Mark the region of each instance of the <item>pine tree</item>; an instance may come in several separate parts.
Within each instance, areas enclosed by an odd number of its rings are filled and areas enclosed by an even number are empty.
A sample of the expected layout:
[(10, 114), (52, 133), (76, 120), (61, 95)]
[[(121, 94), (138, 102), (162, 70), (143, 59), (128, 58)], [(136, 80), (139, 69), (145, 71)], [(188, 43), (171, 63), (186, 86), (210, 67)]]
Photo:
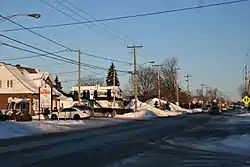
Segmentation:
[(55, 81), (55, 89), (56, 89), (61, 92), (62, 92), (62, 86), (60, 81), (59, 80), (58, 76), (56, 76)]
[[(112, 63), (110, 67), (109, 66), (108, 74), (106, 78), (106, 82), (107, 86), (113, 86), (115, 84), (115, 86), (120, 86), (120, 84), (117, 74), (117, 72), (113, 63)], [(113, 82), (113, 78), (115, 74), (115, 82), (114, 84)]]

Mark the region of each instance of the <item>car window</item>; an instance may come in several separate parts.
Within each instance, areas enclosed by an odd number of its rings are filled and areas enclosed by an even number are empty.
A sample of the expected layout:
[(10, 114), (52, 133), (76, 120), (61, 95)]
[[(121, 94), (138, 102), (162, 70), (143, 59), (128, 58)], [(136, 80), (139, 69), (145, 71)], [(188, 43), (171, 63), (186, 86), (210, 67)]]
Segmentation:
[(87, 106), (75, 106), (75, 108), (82, 110), (88, 110), (90, 108)]
[(61, 112), (65, 112), (69, 110), (69, 108), (65, 108), (61, 110), (59, 111)]
[(70, 111), (77, 111), (77, 109), (71, 108), (70, 107)]

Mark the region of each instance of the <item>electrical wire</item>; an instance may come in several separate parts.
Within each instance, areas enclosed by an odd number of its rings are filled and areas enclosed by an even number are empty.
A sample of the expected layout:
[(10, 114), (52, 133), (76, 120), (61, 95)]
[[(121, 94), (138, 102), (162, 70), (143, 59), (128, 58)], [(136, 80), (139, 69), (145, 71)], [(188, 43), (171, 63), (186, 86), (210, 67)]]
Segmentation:
[[(6, 36), (2, 34), (0, 34), (0, 36), (13, 41), (15, 42), (26, 46), (42, 52), (44, 52), (47, 54), (41, 54), (41, 56), (50, 58), (61, 61), (72, 64), (78, 64), (78, 62), (74, 60), (60, 56), (54, 53), (49, 52), (39, 48), (33, 46), (17, 40), (10, 37)], [(89, 64), (83, 63), (81, 61), (81, 66), (86, 67), (88, 67), (94, 69), (103, 70), (107, 70), (107, 68), (97, 66)], [(22, 48), (8, 44), (4, 43), (1, 44), (7, 46), (17, 49), (31, 53), (36, 54), (38, 55), (39, 53)], [(120, 72), (131, 73), (128, 71), (119, 70), (119, 72)], [(49, 55), (53, 55), (54, 56), (49, 56)]]
[[(27, 28), (24, 26), (14, 21), (13, 21), (10, 19), (1, 15), (0, 16), (0, 17), (4, 18), (13, 23), (23, 28), (24, 28), (34, 34), (40, 37), (53, 43), (66, 49), (70, 51), (72, 50), (72, 49), (68, 47), (53, 40), (34, 31), (33, 31), (28, 28)], [(100, 58), (104, 60), (108, 60), (108, 58), (100, 57), (101, 56), (96, 56), (92, 54), (86, 53), (84, 52), (85, 55), (91, 56), (96, 58)], [(117, 60), (112, 59), (112, 61), (118, 62), (120, 63), (124, 63), (124, 62)], [(124, 64), (128, 64), (127, 62)]]
[[(131, 63), (126, 62), (118, 60), (111, 59), (103, 57), (98, 56), (84, 52), (82, 52), (84, 55), (93, 57), (98, 58), (105, 60), (110, 60), (114, 62), (126, 64), (131, 65)], [(47, 2), (44, 0), (40, 0), (52, 8), (68, 17), (76, 21), (80, 21), (77, 19), (76, 19), (69, 14), (61, 10)], [(89, 20), (76, 12), (61, 2), (57, 0), (55, 1), (65, 8), (75, 14), (83, 19), (83, 20), (88, 21), (89, 21)], [(97, 24), (93, 23), (93, 25), (94, 25), (101, 30), (105, 32), (110, 34), (110, 32), (104, 29), (100, 26)], [(87, 26), (87, 27), (92, 29), (92, 27), (87, 25), (87, 24), (83, 24), (86, 26)], [(105, 34), (101, 33), (103, 35), (107, 37), (107, 38), (111, 38)], [(119, 36), (115, 35), (117, 37), (121, 39), (123, 39)], [(144, 57), (139, 54), (137, 55), (139, 56)], [(129, 43), (127, 42), (129, 41), (125, 40), (126, 43)], [(69, 3), (72, 5), (73, 5), (73, 4), (67, 1)], [(80, 10), (79, 8), (76, 9)], [(105, 23), (102, 24), (106, 25)], [(92, 17), (92, 18), (96, 19), (93, 17)], [(123, 41), (124, 43), (124, 38)], [(76, 7), (75, 5), (74, 7)], [(83, 11), (82, 9), (81, 11)], [(100, 23), (102, 23), (101, 21)]]
[(8, 18), (1, 15), (0, 16), (0, 17), (4, 18), (14, 24), (18, 25), (18, 26), (23, 28), (28, 31), (46, 40), (51, 42), (52, 43), (53, 43), (66, 49), (70, 50), (72, 49), (55, 41), (51, 39), (36, 32), (18, 23)]
[[(84, 55), (97, 58), (110, 61), (114, 62), (121, 63), (129, 65), (132, 65), (134, 63), (131, 63), (123, 61), (112, 59), (107, 58), (98, 56), (91, 54), (83, 52), (80, 51), (80, 54), (83, 55)], [(74, 50), (72, 50), (76, 52), (78, 51)]]
[[(130, 42), (129, 43), (132, 41), (134, 43), (139, 45), (140, 43), (137, 42), (133, 40), (126, 35), (124, 35), (119, 32), (110, 26), (104, 23), (105, 22), (96, 21), (99, 19), (97, 19), (85, 11), (81, 8), (78, 7), (71, 2), (67, 0), (61, 0), (67, 3), (73, 7), (75, 9), (83, 13), (91, 18), (104, 26), (108, 29), (112, 31), (113, 32), (115, 32), (112, 34), (126, 42)], [(74, 14), (75, 12), (78, 16), (82, 16), (80, 15), (74, 11)], [(57, 0), (56, 1), (61, 4), (63, 4)]]
[[(39, 54), (37, 55), (27, 56), (14, 58), (0, 59), (0, 61), (10, 61), (15, 60), (28, 59), (37, 57), (41, 57), (41, 54)], [(69, 50), (59, 50), (61, 51), (51, 52), (55, 54), (58, 53), (62, 53), (67, 51)], [(4, 45), (9, 46), (11, 45), (4, 43), (0, 43), (0, 45)], [(49, 54), (44, 54), (47, 55)], [(20, 48), (19, 50), (21, 50)]]
[[(198, 9), (207, 8), (219, 6), (234, 4), (250, 1), (250, 0), (233, 0), (235, 1), (230, 1), (218, 3), (214, 3), (205, 5), (201, 5), (197, 6), (188, 7), (173, 9), (162, 11), (147, 13), (138, 14), (132, 15), (123, 16), (107, 18), (95, 20), (85, 21), (80, 22), (64, 23), (60, 24), (48, 25), (40, 26), (28, 27), (28, 29), (39, 29), (46, 28), (61, 27), (73, 25), (85, 24), (89, 23), (98, 22), (104, 22), (118, 20), (128, 19), (142, 17), (157, 15), (169, 13), (172, 13), (186, 11), (194, 10)], [(0, 32), (4, 32), (17, 31), (23, 30), (26, 28), (16, 28), (14, 29), (0, 30)]]

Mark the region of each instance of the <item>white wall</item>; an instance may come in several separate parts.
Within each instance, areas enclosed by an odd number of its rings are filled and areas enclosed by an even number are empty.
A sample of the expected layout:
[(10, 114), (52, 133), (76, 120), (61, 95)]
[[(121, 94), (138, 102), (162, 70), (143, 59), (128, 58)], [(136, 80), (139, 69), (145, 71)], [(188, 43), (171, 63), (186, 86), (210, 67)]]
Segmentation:
[[(0, 83), (1, 81), (0, 90), (0, 94), (7, 93), (33, 93), (28, 89), (17, 79), (15, 77), (11, 72), (2, 65), (0, 65)], [(7, 87), (7, 80), (12, 80), (13, 82), (13, 87)]]

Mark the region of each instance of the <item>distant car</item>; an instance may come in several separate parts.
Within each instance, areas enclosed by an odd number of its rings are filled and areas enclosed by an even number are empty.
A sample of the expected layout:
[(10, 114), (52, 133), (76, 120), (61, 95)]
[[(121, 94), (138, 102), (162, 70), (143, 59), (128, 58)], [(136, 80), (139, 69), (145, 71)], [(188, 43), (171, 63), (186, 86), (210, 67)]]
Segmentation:
[(208, 112), (209, 112), (210, 115), (221, 115), (222, 113), (221, 109), (218, 107), (218, 106), (214, 105), (210, 107)]
[(91, 108), (87, 106), (75, 106), (68, 108), (64, 108), (58, 111), (59, 112), (53, 111), (50, 115), (49, 113), (49, 117), (51, 120), (64, 119), (72, 119), (76, 120), (85, 119), (89, 119), (91, 116), (91, 112), (92, 114)]
[(205, 106), (202, 108), (202, 112), (208, 112), (209, 110), (209, 106)]

